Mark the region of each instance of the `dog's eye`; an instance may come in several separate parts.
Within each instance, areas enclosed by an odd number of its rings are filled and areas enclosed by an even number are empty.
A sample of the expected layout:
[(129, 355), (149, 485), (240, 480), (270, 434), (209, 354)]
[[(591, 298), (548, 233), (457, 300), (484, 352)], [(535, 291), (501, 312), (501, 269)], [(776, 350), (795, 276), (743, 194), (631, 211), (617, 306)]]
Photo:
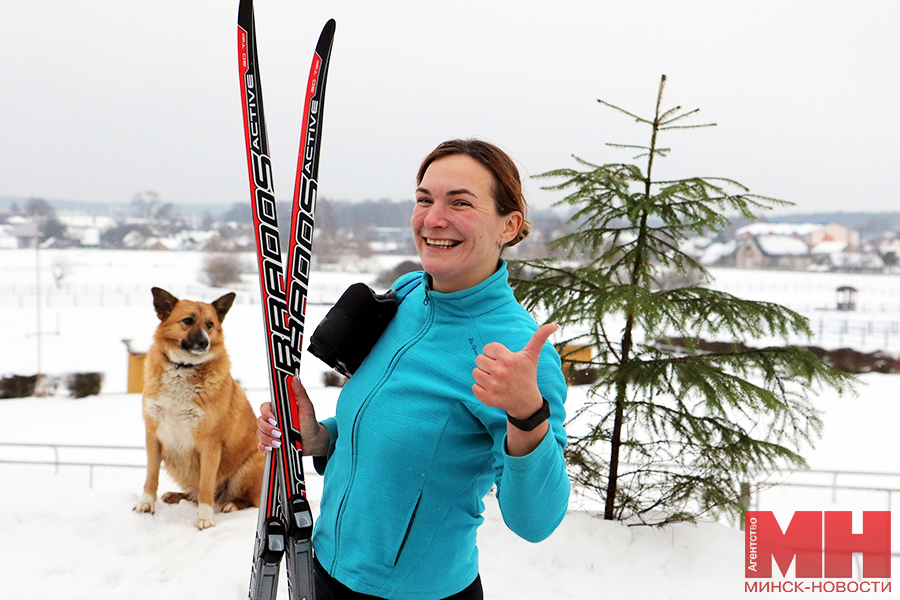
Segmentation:
[(207, 329), (210, 330), (213, 328), (214, 324), (212, 321), (207, 321), (206, 324)]
[(194, 324), (195, 320), (195, 318), (191, 316), (192, 317), (187, 317), (182, 321), (185, 325), (190, 326)]

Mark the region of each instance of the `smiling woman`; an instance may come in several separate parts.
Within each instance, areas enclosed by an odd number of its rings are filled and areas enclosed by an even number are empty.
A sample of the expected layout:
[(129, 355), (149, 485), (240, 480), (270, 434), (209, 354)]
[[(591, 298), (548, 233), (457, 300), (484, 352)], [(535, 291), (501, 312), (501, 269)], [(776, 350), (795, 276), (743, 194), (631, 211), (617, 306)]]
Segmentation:
[[(538, 326), (513, 295), (501, 252), (527, 235), (526, 208), (518, 172), (512, 160), (496, 146), (477, 140), (454, 140), (440, 145), (423, 161), (417, 176), (416, 203), (410, 224), (424, 271), (404, 275), (392, 285), (400, 301), (395, 317), (342, 390), (334, 417), (319, 422), (305, 388), (295, 378), (291, 381), (305, 454), (312, 455), (325, 477), (320, 513), (312, 540), (317, 560), (316, 589), (318, 599), (389, 598), (403, 600), (482, 599), (475, 535), (484, 509), (482, 498), (495, 486), (504, 521), (516, 534), (530, 541), (541, 541), (555, 530), (567, 510), (569, 486), (563, 455), (566, 386), (557, 353), (547, 341), (556, 325)], [(269, 405), (262, 405), (257, 434), (262, 451), (278, 447), (280, 432)]]
[[(521, 233), (526, 208), (517, 171), (511, 161), (498, 149), (483, 142), (456, 140), (441, 145), (424, 160), (417, 179), (416, 202), (411, 224), (417, 250), (425, 270), (432, 278), (432, 289), (441, 292), (453, 292), (468, 288), (485, 280), (495, 271), (503, 246), (519, 242), (527, 233)], [(505, 202), (499, 203), (495, 198), (502, 198)]]

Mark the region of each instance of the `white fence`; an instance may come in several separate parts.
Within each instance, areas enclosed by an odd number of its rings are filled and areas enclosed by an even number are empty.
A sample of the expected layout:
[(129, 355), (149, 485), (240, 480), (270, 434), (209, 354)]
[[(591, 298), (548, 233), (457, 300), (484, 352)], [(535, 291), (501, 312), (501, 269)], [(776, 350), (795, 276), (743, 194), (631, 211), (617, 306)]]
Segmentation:
[[(83, 467), (89, 470), (89, 484), (93, 486), (93, 469), (98, 468), (146, 468), (145, 450), (144, 446), (109, 446), (68, 444), (0, 442), (0, 464), (54, 466), (56, 474), (63, 467)], [(760, 495), (777, 487), (814, 489), (829, 493), (831, 503), (836, 502), (839, 491), (868, 492), (884, 496), (886, 504), (884, 509), (889, 511), (900, 494), (900, 473), (844, 470), (820, 470), (811, 469), (785, 471), (774, 474), (770, 480), (757, 487), (750, 505), (758, 511), (766, 506)]]
[[(93, 490), (96, 471), (102, 469), (137, 469), (144, 470), (146, 466), (146, 449), (142, 446), (109, 446), (66, 444), (0, 442), (0, 465), (10, 465), (43, 467), (52, 466), (56, 475), (60, 474), (61, 468), (75, 468), (85, 470), (88, 477), (88, 487)], [(313, 469), (305, 473), (307, 477), (317, 475)]]
[(813, 345), (824, 345), (842, 347), (848, 346), (862, 351), (876, 349), (887, 351), (893, 349), (900, 348), (900, 319), (882, 320), (841, 318), (836, 316), (827, 317), (811, 317), (809, 323), (815, 337), (812, 341)]
[(104, 446), (65, 444), (44, 444), (0, 442), (0, 465), (18, 465), (53, 466), (55, 475), (60, 473), (60, 467), (74, 467), (87, 469), (89, 488), (93, 489), (95, 472), (98, 469), (120, 468), (146, 469), (145, 447), (139, 446)]
[(755, 510), (766, 509), (763, 495), (767, 492), (779, 487), (822, 491), (830, 494), (830, 503), (839, 502), (839, 492), (863, 492), (883, 497), (885, 503), (882, 509), (890, 511), (900, 494), (900, 473), (846, 470), (828, 470), (810, 469), (785, 471), (774, 474), (768, 481), (760, 484), (760, 488), (755, 491), (751, 504)]

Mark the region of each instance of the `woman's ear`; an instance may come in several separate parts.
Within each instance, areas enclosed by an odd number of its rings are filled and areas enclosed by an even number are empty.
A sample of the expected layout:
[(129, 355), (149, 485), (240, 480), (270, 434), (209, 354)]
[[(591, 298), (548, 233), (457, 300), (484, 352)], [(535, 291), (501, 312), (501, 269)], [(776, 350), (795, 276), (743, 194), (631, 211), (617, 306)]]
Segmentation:
[(513, 240), (517, 235), (522, 225), (524, 218), (520, 211), (514, 211), (504, 216), (505, 220), (504, 230), (501, 233), (501, 237), (504, 243), (507, 244)]

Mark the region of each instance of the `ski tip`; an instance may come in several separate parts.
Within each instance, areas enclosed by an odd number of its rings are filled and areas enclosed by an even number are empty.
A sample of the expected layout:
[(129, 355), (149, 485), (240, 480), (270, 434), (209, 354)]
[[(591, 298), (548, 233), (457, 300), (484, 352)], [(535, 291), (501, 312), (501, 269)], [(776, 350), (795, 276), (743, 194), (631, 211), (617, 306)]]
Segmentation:
[(324, 26), (319, 38), (316, 48), (316, 54), (321, 57), (324, 57), (330, 53), (331, 45), (332, 47), (336, 23), (334, 19), (329, 19)]
[(336, 22), (333, 18), (328, 20), (324, 26), (321, 34), (320, 35), (320, 40), (327, 39), (333, 37), (336, 27)]
[(240, 0), (238, 11), (238, 22), (245, 30), (249, 30), (253, 17), (253, 0)]

